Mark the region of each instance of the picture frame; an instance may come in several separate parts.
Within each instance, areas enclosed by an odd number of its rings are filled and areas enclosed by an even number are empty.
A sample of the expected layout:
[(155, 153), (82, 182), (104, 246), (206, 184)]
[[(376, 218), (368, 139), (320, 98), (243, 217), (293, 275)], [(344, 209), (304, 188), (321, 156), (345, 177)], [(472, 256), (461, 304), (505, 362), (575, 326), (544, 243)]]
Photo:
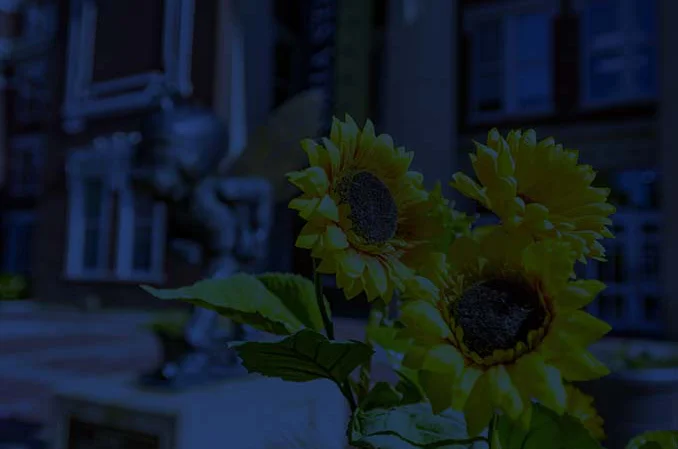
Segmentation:
[(68, 133), (73, 134), (83, 131), (87, 120), (143, 109), (151, 106), (162, 98), (163, 94), (171, 92), (183, 96), (189, 96), (193, 89), (191, 77), (195, 0), (166, 0), (164, 6), (164, 15), (162, 29), (162, 56), (163, 70), (135, 74), (98, 82), (93, 80), (95, 57), (95, 48), (98, 14), (98, 3), (102, 0), (71, 0), (65, 94), (63, 109), (63, 128)]

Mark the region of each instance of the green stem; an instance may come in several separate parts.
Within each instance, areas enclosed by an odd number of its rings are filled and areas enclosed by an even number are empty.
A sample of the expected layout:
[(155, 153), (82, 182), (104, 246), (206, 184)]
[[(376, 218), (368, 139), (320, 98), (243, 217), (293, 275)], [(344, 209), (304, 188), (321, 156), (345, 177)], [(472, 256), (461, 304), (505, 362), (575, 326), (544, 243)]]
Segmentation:
[(489, 449), (495, 449), (493, 446), (494, 441), (493, 437), (496, 430), (496, 426), (497, 418), (496, 414), (494, 414), (491, 420), (489, 425), (488, 436), (488, 443)]
[(351, 412), (355, 412), (357, 408), (357, 404), (349, 383), (350, 382), (346, 382), (342, 385), (339, 385), (341, 391), (344, 396), (347, 400), (350, 406), (351, 410)]
[(324, 298), (321, 275), (318, 271), (317, 267), (318, 267), (316, 259), (313, 257), (313, 272), (315, 291), (317, 304), (321, 314), (328, 340), (334, 340), (334, 325), (328, 313)]

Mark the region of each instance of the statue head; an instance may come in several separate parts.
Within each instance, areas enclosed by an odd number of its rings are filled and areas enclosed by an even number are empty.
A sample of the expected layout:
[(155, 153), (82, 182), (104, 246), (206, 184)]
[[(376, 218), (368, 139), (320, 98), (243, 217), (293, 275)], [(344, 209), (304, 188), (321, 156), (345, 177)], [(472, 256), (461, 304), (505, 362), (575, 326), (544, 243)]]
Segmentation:
[(228, 133), (226, 127), (210, 109), (191, 105), (175, 105), (155, 113), (143, 122), (141, 130), (141, 141), (135, 149), (133, 179), (136, 187), (151, 193), (157, 198), (176, 202), (186, 197), (193, 186), (215, 169), (228, 150)]

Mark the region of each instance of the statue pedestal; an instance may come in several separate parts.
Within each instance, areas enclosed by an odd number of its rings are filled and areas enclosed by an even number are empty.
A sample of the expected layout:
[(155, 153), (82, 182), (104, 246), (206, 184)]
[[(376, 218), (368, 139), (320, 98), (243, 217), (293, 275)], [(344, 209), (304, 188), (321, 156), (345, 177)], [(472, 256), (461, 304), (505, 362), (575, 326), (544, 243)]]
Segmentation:
[(212, 449), (257, 449), (308, 448), (343, 449), (347, 446), (345, 433), (349, 412), (344, 399), (333, 384), (323, 381), (307, 383), (286, 383), (276, 379), (248, 376), (218, 384), (214, 384), (176, 393), (140, 390), (135, 384), (135, 378), (116, 378), (77, 380), (59, 387), (55, 398), (52, 428), (55, 449)]

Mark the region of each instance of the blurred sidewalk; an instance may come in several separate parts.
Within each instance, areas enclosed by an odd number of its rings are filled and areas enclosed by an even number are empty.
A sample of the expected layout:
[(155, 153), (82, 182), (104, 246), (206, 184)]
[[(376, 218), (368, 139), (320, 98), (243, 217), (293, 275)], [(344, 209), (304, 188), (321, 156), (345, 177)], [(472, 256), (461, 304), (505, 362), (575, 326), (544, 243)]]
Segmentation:
[[(61, 383), (94, 376), (119, 378), (123, 375), (139, 373), (152, 369), (159, 361), (159, 347), (152, 334), (142, 328), (143, 323), (150, 321), (151, 313), (122, 311), (88, 312), (58, 308), (52, 309), (36, 308), (32, 310), (21, 307), (6, 307), (0, 303), (0, 417), (15, 417), (20, 419), (48, 423), (53, 390)], [(337, 338), (363, 340), (365, 322), (347, 319), (335, 319)], [(378, 354), (374, 373), (379, 380), (394, 380), (394, 376), (386, 366), (383, 354)]]
[(59, 383), (80, 376), (117, 376), (121, 374), (142, 372), (150, 369), (156, 365), (159, 357), (158, 346), (151, 334), (141, 329), (141, 325), (149, 320), (150, 314), (143, 312), (86, 312), (64, 309), (27, 309), (23, 307), (7, 307), (3, 304), (0, 308), (0, 416), (12, 416), (44, 422), (48, 419), (53, 388)]

